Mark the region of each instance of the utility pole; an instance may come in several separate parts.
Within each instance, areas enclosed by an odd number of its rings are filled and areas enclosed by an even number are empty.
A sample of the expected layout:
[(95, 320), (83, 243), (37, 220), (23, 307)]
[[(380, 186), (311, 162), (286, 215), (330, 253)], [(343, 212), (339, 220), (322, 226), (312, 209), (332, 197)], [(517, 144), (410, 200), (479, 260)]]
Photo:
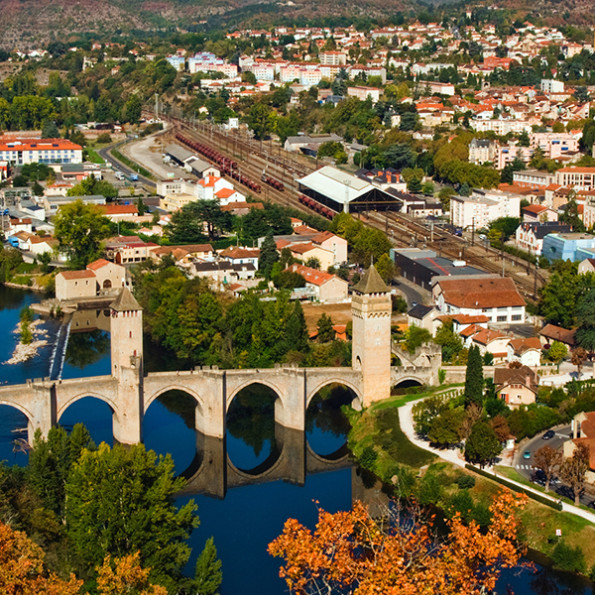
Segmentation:
[(159, 119), (159, 110), (158, 95), (159, 94), (155, 93), (155, 108), (154, 106), (155, 119)]
[(471, 245), (474, 246), (475, 228), (475, 217), (473, 217), (472, 220), (472, 232)]

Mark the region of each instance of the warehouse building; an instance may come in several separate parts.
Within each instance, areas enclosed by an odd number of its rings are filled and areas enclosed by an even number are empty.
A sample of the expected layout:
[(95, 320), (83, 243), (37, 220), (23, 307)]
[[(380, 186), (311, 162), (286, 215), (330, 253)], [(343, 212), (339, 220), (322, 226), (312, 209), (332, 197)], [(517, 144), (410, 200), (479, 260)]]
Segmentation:
[(298, 180), (299, 189), (303, 196), (301, 201), (308, 206), (321, 212), (325, 209), (334, 212), (346, 212), (351, 213), (371, 211), (400, 211), (403, 204), (399, 197), (387, 192), (365, 180), (330, 166), (326, 166)]

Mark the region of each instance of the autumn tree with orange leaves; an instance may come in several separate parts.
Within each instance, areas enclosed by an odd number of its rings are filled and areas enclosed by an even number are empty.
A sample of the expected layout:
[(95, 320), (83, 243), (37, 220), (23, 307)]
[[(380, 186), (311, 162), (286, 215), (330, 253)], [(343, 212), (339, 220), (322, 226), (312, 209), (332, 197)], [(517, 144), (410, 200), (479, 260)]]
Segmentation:
[(499, 494), (490, 507), (492, 520), (487, 530), (482, 532), (474, 520), (465, 525), (458, 514), (448, 521), (449, 533), (445, 539), (437, 539), (430, 522), (422, 522), (418, 517), (393, 511), (388, 519), (377, 520), (372, 518), (367, 508), (357, 501), (351, 511), (333, 514), (320, 510), (316, 529), (311, 531), (294, 519), (287, 519), (282, 534), (269, 545), (269, 554), (285, 559), (279, 573), (292, 592), (301, 595), (320, 593), (339, 593), (346, 595), (432, 595), (437, 592), (443, 595), (476, 595), (493, 591), (501, 569), (516, 566), (524, 552), (517, 541), (518, 520), (516, 513), (526, 502), (527, 498), (506, 491)]
[[(71, 575), (69, 580), (64, 580), (52, 573), (48, 573), (44, 565), (44, 555), (42, 549), (38, 546), (23, 532), (14, 530), (4, 523), (0, 522), (0, 594), (5, 595), (80, 595), (83, 582)], [(112, 561), (109, 555), (105, 558), (102, 566), (98, 567), (97, 590), (98, 595), (167, 595), (167, 591), (164, 587), (151, 584), (148, 577), (151, 569), (143, 569), (140, 565), (140, 555), (138, 552)]]

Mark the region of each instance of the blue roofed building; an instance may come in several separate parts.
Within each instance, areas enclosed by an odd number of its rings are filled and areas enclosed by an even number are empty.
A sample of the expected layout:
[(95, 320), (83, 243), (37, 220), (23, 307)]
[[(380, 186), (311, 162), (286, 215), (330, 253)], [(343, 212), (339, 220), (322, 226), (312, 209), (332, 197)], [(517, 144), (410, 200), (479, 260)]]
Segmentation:
[(591, 253), (586, 251), (595, 248), (595, 236), (585, 233), (571, 232), (569, 233), (555, 233), (549, 234), (544, 238), (543, 243), (542, 255), (546, 257), (551, 262), (555, 260), (561, 260), (580, 261), (588, 258)]

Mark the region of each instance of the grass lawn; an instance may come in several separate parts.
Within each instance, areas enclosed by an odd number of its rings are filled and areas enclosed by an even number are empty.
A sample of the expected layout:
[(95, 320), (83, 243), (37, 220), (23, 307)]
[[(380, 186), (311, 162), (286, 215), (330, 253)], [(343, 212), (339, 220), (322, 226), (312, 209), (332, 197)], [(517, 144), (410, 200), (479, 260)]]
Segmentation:
[(87, 152), (87, 158), (90, 162), (98, 164), (105, 164), (105, 162), (103, 158), (97, 153), (96, 149), (88, 147), (86, 148)]
[(447, 384), (439, 386), (426, 387), (422, 392), (413, 392), (406, 394), (401, 394), (393, 395), (387, 399), (378, 402), (370, 406), (376, 410), (386, 408), (400, 407), (410, 402), (418, 400), (435, 395), (436, 394), (464, 387), (463, 383), (458, 384)]
[[(520, 515), (522, 526), (521, 538), (529, 547), (550, 556), (557, 542), (556, 529), (561, 529), (564, 542), (573, 547), (580, 546), (584, 553), (588, 569), (595, 565), (595, 526), (587, 520), (569, 513), (557, 511), (530, 499)], [(474, 475), (476, 482), (475, 487), (470, 491), (473, 497), (487, 504), (493, 495), (506, 488), (488, 479), (481, 476)], [(507, 476), (511, 479), (518, 479), (511, 474)]]
[(430, 464), (437, 459), (433, 454), (416, 446), (409, 441), (400, 428), (398, 407), (387, 408), (370, 407), (356, 419), (352, 419), (352, 429), (349, 435), (349, 445), (352, 451), (358, 459), (362, 458), (364, 451), (371, 452), (370, 448), (376, 454), (371, 470), (384, 481), (388, 481), (395, 473), (395, 469), (402, 464), (416, 469)]

